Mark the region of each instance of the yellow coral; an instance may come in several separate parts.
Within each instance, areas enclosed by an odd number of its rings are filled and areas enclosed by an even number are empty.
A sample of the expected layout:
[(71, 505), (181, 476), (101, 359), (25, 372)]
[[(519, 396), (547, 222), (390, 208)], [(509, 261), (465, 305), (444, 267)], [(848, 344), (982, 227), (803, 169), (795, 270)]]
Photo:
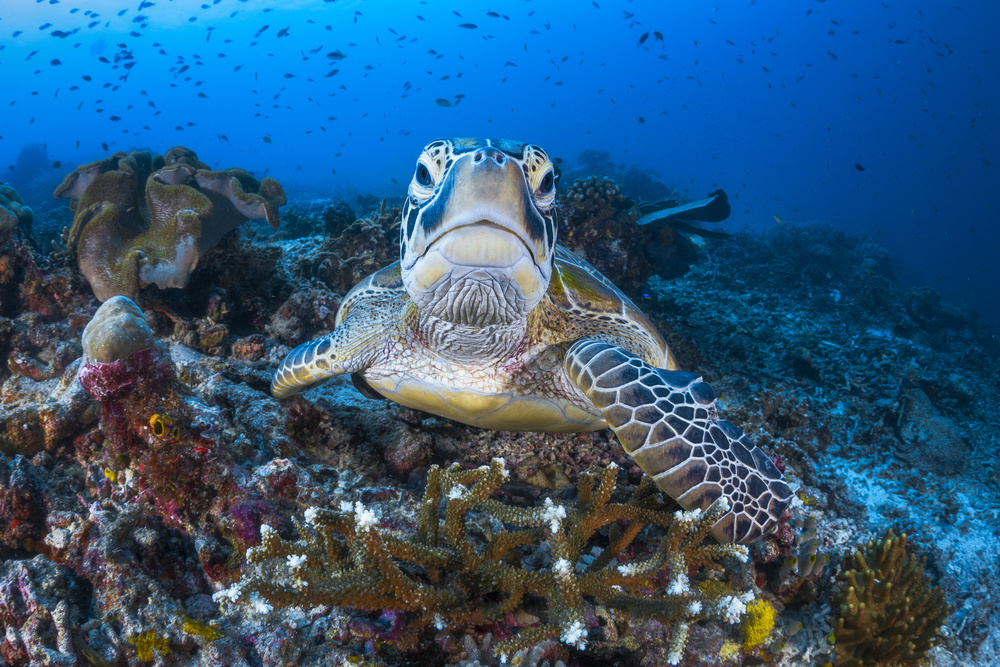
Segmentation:
[(735, 642), (728, 639), (724, 641), (719, 653), (720, 660), (725, 661), (736, 660), (739, 656), (740, 646)]
[(773, 630), (778, 611), (769, 603), (761, 598), (748, 603), (742, 623), (741, 628), (744, 650), (749, 651), (764, 643)]
[(182, 627), (186, 633), (200, 637), (209, 641), (214, 641), (220, 639), (226, 635), (224, 633), (213, 627), (190, 618), (185, 617)]
[(137, 658), (142, 661), (151, 661), (158, 655), (167, 655), (171, 654), (170, 641), (166, 638), (158, 636), (153, 630), (148, 630), (131, 638), (128, 642), (135, 647)]

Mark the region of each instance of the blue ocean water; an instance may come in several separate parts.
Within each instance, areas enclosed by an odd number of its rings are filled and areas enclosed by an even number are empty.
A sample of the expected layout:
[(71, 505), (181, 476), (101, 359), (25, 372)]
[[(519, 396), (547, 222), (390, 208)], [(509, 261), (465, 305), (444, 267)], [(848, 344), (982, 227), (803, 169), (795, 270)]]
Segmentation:
[[(606, 150), (614, 164), (654, 170), (661, 180), (697, 198), (719, 187), (728, 190), (734, 211), (724, 228), (765, 231), (775, 225), (823, 221), (846, 231), (868, 233), (890, 249), (898, 276), (906, 285), (930, 285), (954, 302), (976, 308), (992, 323), (1000, 323), (997, 205), (998, 132), (995, 102), (1000, 76), (994, 29), (1000, 12), (993, 1), (958, 2), (749, 0), (708, 2), (494, 0), (483, 2), (320, 0), (3, 0), (0, 4), (0, 180), (12, 181), (31, 206), (45, 207), (52, 188), (74, 167), (123, 149), (148, 148), (160, 153), (182, 143), (214, 167), (238, 166), (278, 178), (291, 193), (365, 191), (402, 196), (421, 146), (439, 136), (502, 136), (540, 144), (572, 170), (585, 149)], [(45, 150), (21, 152), (28, 144), (42, 144)]]

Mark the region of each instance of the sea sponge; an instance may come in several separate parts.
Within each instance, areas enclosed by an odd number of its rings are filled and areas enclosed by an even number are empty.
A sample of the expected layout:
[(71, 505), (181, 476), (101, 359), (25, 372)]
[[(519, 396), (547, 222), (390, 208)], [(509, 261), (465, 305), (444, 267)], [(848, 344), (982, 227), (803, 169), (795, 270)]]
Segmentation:
[(33, 215), (31, 209), (24, 205), (19, 195), (10, 185), (0, 182), (0, 235), (5, 235), (19, 226), (26, 234), (30, 234)]
[(742, 643), (744, 650), (751, 651), (765, 642), (773, 630), (777, 616), (777, 610), (767, 600), (757, 599), (748, 603), (741, 627)]
[(191, 150), (179, 145), (160, 157), (146, 152), (120, 153), (76, 168), (53, 193), (55, 198), (69, 198), (75, 215), (66, 250), (77, 258), (78, 266), (99, 300), (104, 301), (117, 294), (135, 298), (139, 289), (154, 283), (160, 287), (185, 287), (201, 256), (229, 232), (247, 220), (264, 218), (276, 229), (280, 224), (278, 208), (287, 202), (281, 184), (269, 177), (260, 182), (241, 168), (212, 171)]
[(152, 348), (156, 341), (143, 313), (133, 301), (123, 296), (114, 296), (106, 301), (97, 311), (89, 324), (85, 327), (82, 337), (83, 350), (89, 360), (104, 363), (108, 363), (125, 359), (134, 352)]

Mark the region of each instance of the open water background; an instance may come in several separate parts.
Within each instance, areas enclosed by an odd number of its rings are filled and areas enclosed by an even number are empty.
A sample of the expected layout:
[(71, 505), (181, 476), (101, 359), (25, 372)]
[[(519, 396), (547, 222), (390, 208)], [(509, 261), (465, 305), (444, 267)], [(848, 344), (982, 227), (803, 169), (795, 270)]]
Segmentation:
[[(994, 325), (1000, 324), (1000, 245), (995, 198), (1000, 190), (996, 97), (1000, 86), (1000, 54), (995, 37), (1000, 5), (990, 0), (966, 2), (749, 0), (711, 2), (499, 0), (487, 2), (320, 0), (0, 0), (0, 179), (14, 182), (29, 204), (44, 209), (52, 189), (72, 168), (119, 150), (146, 148), (159, 152), (183, 143), (214, 167), (238, 166), (278, 178), (292, 194), (364, 192), (402, 196), (421, 146), (440, 136), (506, 137), (540, 144), (570, 171), (584, 149), (606, 150), (617, 165), (654, 170), (660, 179), (698, 199), (719, 186), (727, 190), (734, 209), (725, 229), (757, 229), (822, 221), (849, 232), (869, 234), (887, 247), (903, 284), (932, 286), (953, 302), (977, 308)], [(14, 168), (23, 145), (44, 143), (45, 153)]]

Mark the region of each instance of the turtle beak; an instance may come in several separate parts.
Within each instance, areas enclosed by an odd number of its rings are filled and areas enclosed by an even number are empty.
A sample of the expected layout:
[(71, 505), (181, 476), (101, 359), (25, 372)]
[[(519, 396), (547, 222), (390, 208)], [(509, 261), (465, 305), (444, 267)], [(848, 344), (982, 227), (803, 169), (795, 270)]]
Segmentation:
[[(432, 201), (420, 213), (419, 227), (410, 248), (411, 261), (423, 256), (432, 245), (450, 232), (463, 226), (490, 224), (516, 236), (529, 251), (534, 264), (545, 274), (546, 282), (550, 274), (550, 243), (545, 220), (535, 206), (523, 173), (518, 163), (494, 147), (485, 147), (458, 157)], [(489, 247), (483, 247), (483, 264), (489, 265), (491, 261)], [(486, 235), (490, 240), (494, 235)]]

